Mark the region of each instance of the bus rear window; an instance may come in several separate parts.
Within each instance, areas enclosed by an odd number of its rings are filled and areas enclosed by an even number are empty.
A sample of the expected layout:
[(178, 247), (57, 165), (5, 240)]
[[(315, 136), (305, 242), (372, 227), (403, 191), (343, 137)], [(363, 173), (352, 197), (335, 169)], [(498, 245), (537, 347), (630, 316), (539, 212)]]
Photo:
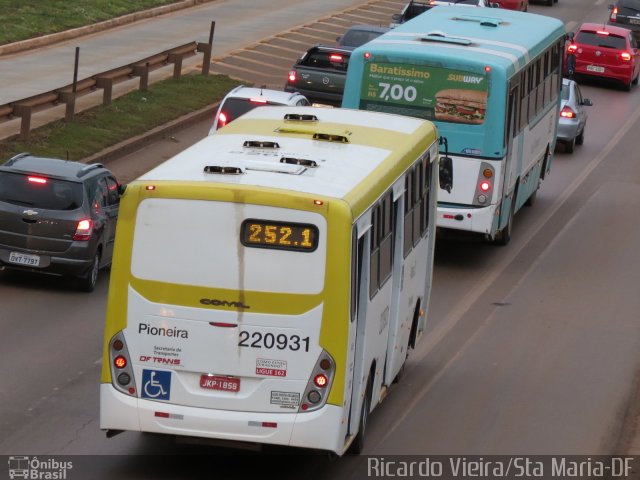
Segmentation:
[(487, 105), (487, 82), (484, 74), (466, 72), (437, 67), (394, 63), (368, 62), (365, 66), (361, 91), (360, 108), (364, 110), (380, 111), (416, 117), (434, 121), (479, 125), (484, 123)]

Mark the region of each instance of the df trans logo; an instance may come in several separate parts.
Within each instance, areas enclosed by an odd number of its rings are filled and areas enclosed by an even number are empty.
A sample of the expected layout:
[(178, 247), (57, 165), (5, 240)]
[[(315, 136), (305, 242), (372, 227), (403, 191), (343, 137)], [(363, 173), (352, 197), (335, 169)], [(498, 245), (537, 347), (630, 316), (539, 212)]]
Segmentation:
[(66, 473), (74, 467), (71, 461), (61, 461), (49, 458), (42, 460), (37, 457), (21, 456), (9, 456), (8, 462), (9, 479), (17, 479), (50, 480), (64, 480), (69, 478)]

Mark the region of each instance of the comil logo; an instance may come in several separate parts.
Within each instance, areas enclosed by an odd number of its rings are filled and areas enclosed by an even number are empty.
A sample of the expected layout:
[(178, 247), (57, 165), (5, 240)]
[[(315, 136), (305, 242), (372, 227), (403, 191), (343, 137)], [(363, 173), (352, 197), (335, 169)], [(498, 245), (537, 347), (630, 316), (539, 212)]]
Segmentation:
[(72, 462), (68, 461), (61, 461), (51, 458), (44, 460), (38, 459), (38, 457), (18, 456), (10, 456), (8, 460), (9, 478), (13, 480), (18, 478), (38, 480), (63, 480), (67, 479), (67, 471), (73, 468)]

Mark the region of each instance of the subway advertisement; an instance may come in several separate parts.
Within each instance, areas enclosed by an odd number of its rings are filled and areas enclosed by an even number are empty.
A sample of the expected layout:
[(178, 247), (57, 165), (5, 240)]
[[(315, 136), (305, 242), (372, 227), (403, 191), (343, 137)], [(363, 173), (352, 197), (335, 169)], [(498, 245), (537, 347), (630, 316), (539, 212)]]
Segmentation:
[(487, 80), (485, 75), (437, 67), (396, 63), (368, 62), (365, 66), (361, 91), (360, 109), (407, 115), (430, 120), (477, 125), (484, 123), (487, 99)]

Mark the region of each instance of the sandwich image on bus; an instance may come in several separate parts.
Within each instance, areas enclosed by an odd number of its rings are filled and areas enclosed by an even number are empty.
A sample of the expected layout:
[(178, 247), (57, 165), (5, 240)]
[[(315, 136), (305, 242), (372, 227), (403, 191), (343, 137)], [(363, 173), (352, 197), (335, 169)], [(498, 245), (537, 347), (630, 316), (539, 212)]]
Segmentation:
[(443, 233), (466, 232), (503, 245), (510, 241), (515, 213), (524, 205), (532, 204), (542, 181), (550, 171), (559, 117), (562, 63), (565, 40), (565, 25), (552, 17), (502, 9), (463, 9), (447, 6), (438, 6), (365, 44), (351, 53), (342, 107), (398, 114), (431, 120), (435, 123), (441, 136), (446, 139), (439, 153), (451, 159), (455, 173), (455, 184), (450, 191), (440, 192), (436, 225)]
[(122, 197), (107, 307), (100, 398), (100, 425), (110, 437), (123, 431), (151, 432), (242, 444), (272, 444), (324, 450), (339, 454), (363, 449), (368, 415), (382, 400), (426, 327), (432, 276), (438, 177), (438, 133), (432, 121), (365, 111), (303, 107), (260, 107), (246, 114), (130, 183)]

